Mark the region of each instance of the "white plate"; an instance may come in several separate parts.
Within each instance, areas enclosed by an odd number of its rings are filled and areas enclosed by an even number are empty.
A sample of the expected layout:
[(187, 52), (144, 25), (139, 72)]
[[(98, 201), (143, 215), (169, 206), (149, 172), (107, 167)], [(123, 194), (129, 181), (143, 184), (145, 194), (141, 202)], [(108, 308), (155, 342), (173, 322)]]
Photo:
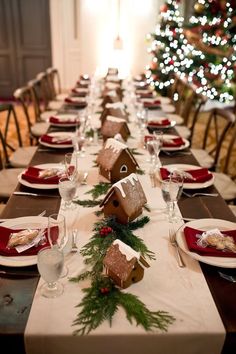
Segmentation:
[[(186, 149), (188, 146), (189, 148), (190, 143), (187, 139), (183, 138), (182, 138), (184, 142), (184, 144), (182, 146), (178, 147), (162, 147), (161, 150), (166, 151), (176, 151)], [(163, 138), (164, 139), (168, 139), (179, 138), (179, 136), (175, 135), (165, 135), (164, 133)]]
[[(58, 188), (58, 184), (41, 184), (31, 183), (23, 179), (22, 180), (22, 175), (25, 171), (22, 172), (22, 173), (18, 175), (18, 180), (21, 184), (30, 188), (43, 189), (56, 189)], [(52, 164), (44, 164), (36, 165), (33, 167), (44, 169), (55, 168), (59, 168), (63, 169), (63, 165), (58, 164), (54, 163), (50, 163)]]
[[(23, 217), (12, 219), (10, 219), (2, 223), (1, 222), (1, 226), (14, 229), (31, 228), (36, 228), (47, 227), (48, 222), (48, 218), (47, 217), (37, 216), (30, 216), (28, 217)], [(24, 256), (8, 257), (0, 255), (0, 264), (4, 266), (15, 267), (22, 267), (29, 266), (37, 264), (37, 257), (36, 255), (32, 256)]]
[(236, 223), (230, 222), (225, 220), (217, 219), (202, 219), (196, 220), (189, 222), (184, 225), (177, 231), (176, 238), (178, 244), (181, 249), (187, 254), (191, 257), (197, 260), (210, 265), (222, 267), (227, 268), (236, 268), (236, 256), (234, 258), (207, 256), (203, 256), (189, 250), (185, 240), (185, 237), (183, 233), (184, 227), (189, 226), (189, 227), (205, 231), (215, 228), (218, 228), (223, 231), (232, 230), (236, 229)]
[[(169, 164), (171, 165), (167, 165), (163, 166), (163, 167), (168, 169), (170, 172), (177, 169), (178, 170), (182, 171), (199, 169), (202, 168), (202, 167), (194, 165), (184, 164)], [(184, 183), (183, 186), (184, 189), (197, 189), (206, 188), (214, 184), (214, 175), (211, 176), (213, 176), (212, 179), (209, 180), (205, 182), (199, 183)]]
[[(73, 147), (73, 144), (61, 144), (55, 145), (57, 144), (52, 144), (41, 141), (41, 138), (39, 138), (39, 140), (40, 144), (49, 147), (59, 149), (61, 149)], [(72, 132), (66, 132), (62, 131), (64, 132), (53, 132), (48, 134), (49, 136), (54, 137), (60, 136), (62, 135), (67, 137), (73, 139), (74, 133)]]
[[(77, 115), (75, 114), (55, 114), (53, 117), (60, 119), (60, 123), (57, 123), (49, 122), (51, 126), (64, 127), (71, 127), (76, 126), (76, 121)], [(63, 124), (63, 120), (68, 121), (66, 120), (71, 119), (75, 121), (64, 123)]]
[(161, 106), (162, 111), (166, 113), (174, 113), (175, 111), (175, 107), (173, 105), (163, 104)]

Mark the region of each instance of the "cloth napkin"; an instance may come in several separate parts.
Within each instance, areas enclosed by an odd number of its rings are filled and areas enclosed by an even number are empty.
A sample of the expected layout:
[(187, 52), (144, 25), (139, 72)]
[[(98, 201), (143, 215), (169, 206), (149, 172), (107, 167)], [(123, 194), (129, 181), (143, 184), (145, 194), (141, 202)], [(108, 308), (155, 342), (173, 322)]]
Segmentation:
[(153, 98), (153, 93), (151, 92), (147, 93), (139, 93), (137, 94), (141, 97), (139, 98)]
[(74, 105), (78, 107), (81, 107), (82, 108), (87, 106), (87, 103), (82, 101), (82, 102), (78, 100), (78, 101), (68, 98), (66, 98), (65, 101), (65, 103), (70, 103), (68, 104)]
[[(191, 252), (194, 252), (204, 256), (228, 257), (232, 257), (236, 258), (236, 254), (231, 251), (227, 250), (226, 251), (218, 250), (216, 248), (208, 246), (204, 248), (204, 247), (199, 246), (197, 243), (198, 237), (197, 239), (196, 235), (200, 235), (204, 232), (187, 226), (184, 229), (184, 234), (186, 241), (188, 247)], [(236, 241), (236, 230), (232, 230), (228, 231), (221, 231), (222, 234), (230, 236), (234, 239), (235, 243)]]
[(154, 135), (145, 135), (144, 137), (144, 141), (146, 144), (148, 140), (152, 140), (156, 138), (155, 137)]
[(58, 183), (60, 176), (54, 176), (46, 178), (40, 177), (39, 175), (42, 170), (43, 172), (43, 169), (38, 168), (29, 166), (27, 169), (21, 176), (22, 179), (28, 181), (29, 183), (44, 184), (58, 184)]
[[(7, 246), (9, 239), (11, 233), (16, 232), (16, 230), (15, 230), (1, 226), (0, 227), (0, 255), (5, 256), (28, 256), (37, 255), (40, 249), (50, 246), (47, 235), (47, 230), (45, 231), (46, 241), (47, 242), (42, 245), (36, 246), (29, 248), (26, 250), (20, 253), (14, 248), (7, 248)], [(25, 229), (19, 229), (17, 231), (21, 231)]]
[(60, 137), (58, 136), (52, 136), (45, 134), (46, 135), (42, 135), (40, 139), (43, 142), (54, 145), (71, 145), (72, 143), (72, 139), (68, 137), (65, 137), (65, 140), (61, 141), (56, 141), (55, 139)]
[(145, 108), (153, 109), (156, 108), (160, 108), (160, 104), (161, 104), (160, 100), (156, 100), (152, 102), (144, 101), (143, 104)]
[[(212, 179), (212, 173), (209, 172), (207, 168), (198, 168), (200, 169), (188, 170), (184, 171), (193, 177), (193, 180), (190, 176), (190, 178), (184, 176), (184, 182), (187, 183), (202, 183)], [(169, 178), (170, 172), (167, 168), (161, 167), (160, 170), (160, 172), (162, 180)]]
[(183, 139), (181, 137), (177, 137), (175, 138), (165, 139), (164, 137), (163, 143), (163, 147), (180, 147), (185, 144)]
[(62, 119), (58, 117), (54, 116), (52, 116), (49, 118), (49, 122), (51, 123), (55, 123), (59, 125), (62, 124), (66, 124), (70, 125), (75, 124), (76, 120), (74, 119)]
[(168, 126), (172, 123), (171, 122), (168, 118), (164, 118), (162, 119), (156, 120), (152, 120), (148, 122), (148, 126), (153, 127), (159, 127)]

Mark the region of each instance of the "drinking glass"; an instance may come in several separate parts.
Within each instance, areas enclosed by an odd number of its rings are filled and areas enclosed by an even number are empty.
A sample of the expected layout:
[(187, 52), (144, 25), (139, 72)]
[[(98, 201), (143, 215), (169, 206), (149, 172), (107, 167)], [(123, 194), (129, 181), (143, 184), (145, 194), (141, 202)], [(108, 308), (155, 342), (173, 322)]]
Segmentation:
[(183, 187), (183, 179), (180, 175), (177, 179), (177, 177), (171, 177), (161, 182), (161, 189), (163, 198), (167, 205), (168, 218), (169, 222), (178, 221), (178, 217), (177, 217), (175, 209), (177, 201), (178, 201), (181, 195)]
[(58, 187), (59, 185), (59, 193), (61, 197), (65, 203), (63, 210), (73, 209), (76, 206), (74, 205), (73, 205), (72, 201), (76, 194), (77, 182), (78, 181), (72, 180), (71, 180), (67, 177), (63, 177), (59, 179)]
[(70, 181), (76, 181), (78, 177), (78, 173), (77, 168), (78, 168), (77, 163), (77, 155), (74, 153), (66, 153), (65, 156), (64, 160), (65, 164), (65, 169), (66, 175)]
[[(52, 249), (57, 249), (61, 251), (62, 251), (66, 244), (68, 239), (66, 229), (66, 225), (65, 216), (59, 213), (55, 213), (48, 216), (48, 238)], [(68, 267), (64, 265), (63, 270), (61, 274), (61, 277), (65, 277), (68, 273)]]
[(37, 265), (39, 272), (41, 276), (45, 281), (42, 285), (40, 289), (41, 295), (48, 298), (52, 298), (60, 296), (64, 290), (63, 286), (58, 280), (62, 272), (64, 263), (64, 257), (63, 252), (56, 248), (47, 247), (42, 249), (38, 252), (37, 259)]

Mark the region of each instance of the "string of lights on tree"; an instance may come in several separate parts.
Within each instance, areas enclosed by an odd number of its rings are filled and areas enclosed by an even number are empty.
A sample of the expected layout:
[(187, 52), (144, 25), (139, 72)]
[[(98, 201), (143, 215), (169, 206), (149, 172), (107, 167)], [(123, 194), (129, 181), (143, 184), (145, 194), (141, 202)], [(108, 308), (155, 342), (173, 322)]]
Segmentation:
[(194, 13), (191, 17), (188, 25), (183, 25), (183, 20), (179, 14), (179, 1), (168, 0), (160, 9), (161, 19), (160, 25), (158, 25), (154, 34), (148, 36), (153, 39), (149, 52), (153, 55), (152, 61), (148, 67), (146, 76), (149, 83), (155, 87), (156, 91), (166, 94), (166, 90), (172, 82), (173, 73), (185, 76), (189, 82), (193, 83), (197, 88), (197, 92), (202, 94), (213, 100), (217, 100), (221, 102), (230, 102), (235, 98), (236, 82), (235, 78), (236, 70), (236, 0), (198, 0), (194, 6)]

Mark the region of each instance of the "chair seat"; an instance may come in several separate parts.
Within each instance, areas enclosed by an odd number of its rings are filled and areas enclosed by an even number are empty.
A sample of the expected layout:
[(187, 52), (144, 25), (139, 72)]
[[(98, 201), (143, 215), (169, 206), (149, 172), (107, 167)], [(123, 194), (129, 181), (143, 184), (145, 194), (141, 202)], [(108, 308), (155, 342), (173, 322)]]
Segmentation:
[(171, 114), (167, 114), (166, 116), (168, 119), (176, 121), (176, 124), (179, 125), (183, 124), (184, 120), (180, 115), (176, 114), (172, 113), (174, 114), (169, 113)]
[(18, 148), (15, 152), (14, 151), (10, 157), (10, 162), (11, 166), (16, 167), (26, 167), (29, 165), (32, 158), (36, 151), (37, 147), (38, 146), (30, 146), (28, 147), (24, 147)]
[(57, 110), (61, 109), (64, 104), (62, 101), (58, 101), (54, 100), (56, 101), (52, 100), (54, 101), (50, 101), (48, 105), (48, 109), (53, 110)]
[(46, 122), (38, 122), (40, 123), (35, 123), (31, 128), (31, 132), (33, 136), (38, 137), (43, 136), (41, 135), (46, 134), (50, 126), (50, 124)]
[(59, 113), (58, 112), (57, 110), (47, 110), (49, 111), (44, 111), (44, 112), (40, 114), (40, 119), (43, 121), (48, 121), (50, 117), (55, 115)]
[(224, 199), (229, 201), (235, 199), (236, 197), (236, 183), (227, 175), (223, 173), (214, 172), (213, 174), (215, 178), (214, 183), (215, 186), (218, 190), (221, 195)]
[(191, 133), (190, 129), (188, 127), (184, 126), (176, 126), (175, 128), (179, 135), (183, 138), (188, 139), (190, 137)]
[(213, 166), (214, 162), (214, 160), (205, 150), (201, 149), (194, 149), (194, 148), (190, 150), (198, 162), (200, 166), (207, 168), (211, 168)]
[(23, 172), (23, 169), (15, 168), (10, 168), (8, 169), (4, 169), (0, 171), (0, 198), (8, 199), (14, 191), (18, 183), (18, 175)]

